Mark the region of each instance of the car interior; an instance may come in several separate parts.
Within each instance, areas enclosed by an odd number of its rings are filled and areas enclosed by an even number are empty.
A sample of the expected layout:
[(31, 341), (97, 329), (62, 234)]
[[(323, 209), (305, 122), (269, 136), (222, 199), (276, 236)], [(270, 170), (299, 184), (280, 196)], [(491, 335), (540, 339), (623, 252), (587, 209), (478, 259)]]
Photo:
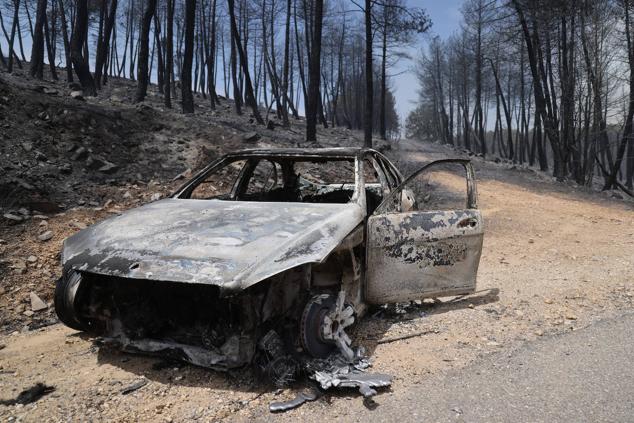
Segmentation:
[[(193, 199), (219, 199), (237, 201), (281, 202), (322, 203), (347, 204), (354, 196), (355, 182), (354, 159), (284, 158), (270, 158), (252, 158), (233, 161), (208, 175), (205, 180), (193, 189), (189, 197)], [(372, 162), (366, 161), (364, 165), (367, 209), (369, 214), (380, 204), (384, 191)]]

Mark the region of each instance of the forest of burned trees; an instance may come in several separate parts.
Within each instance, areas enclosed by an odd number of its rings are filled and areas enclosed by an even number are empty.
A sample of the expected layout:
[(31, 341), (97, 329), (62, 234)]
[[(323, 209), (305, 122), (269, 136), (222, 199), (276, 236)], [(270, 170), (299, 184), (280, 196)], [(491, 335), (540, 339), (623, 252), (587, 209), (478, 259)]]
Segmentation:
[[(10, 72), (27, 61), (31, 77), (43, 78), (45, 63), (49, 64), (51, 78), (79, 82), (85, 95), (97, 95), (110, 77), (129, 78), (138, 82), (134, 102), (143, 101), (152, 85), (163, 97), (166, 108), (180, 102), (183, 113), (194, 113), (194, 101), (205, 101), (213, 108), (225, 98), (232, 98), (236, 113), (250, 113), (259, 124), (266, 124), (274, 115), (283, 126), (306, 110), (307, 140), (314, 142), (318, 125), (346, 126), (351, 129), (365, 129), (367, 145), (371, 145), (373, 132), (385, 139), (398, 134), (399, 123), (389, 82), (389, 69), (394, 63), (392, 53), (400, 47), (412, 42), (414, 34), (424, 32), (430, 23), (423, 10), (406, 7), (405, 0), (367, 0), (360, 3), (340, 0), (0, 0), (0, 22), (7, 52), (0, 48), (0, 68)], [(53, 63), (65, 70), (64, 75), (59, 75)]]
[(584, 186), (598, 182), (606, 189), (621, 188), (631, 194), (634, 174), (634, 141), (632, 123), (634, 112), (634, 42), (632, 33), (634, 0), (468, 0), (463, 4), (461, 29), (447, 39), (433, 38), (418, 61), (417, 72), (421, 87), (418, 105), (407, 119), (406, 128), (410, 136), (438, 140), (489, 157), (494, 156), (541, 167), (560, 179), (569, 178)]

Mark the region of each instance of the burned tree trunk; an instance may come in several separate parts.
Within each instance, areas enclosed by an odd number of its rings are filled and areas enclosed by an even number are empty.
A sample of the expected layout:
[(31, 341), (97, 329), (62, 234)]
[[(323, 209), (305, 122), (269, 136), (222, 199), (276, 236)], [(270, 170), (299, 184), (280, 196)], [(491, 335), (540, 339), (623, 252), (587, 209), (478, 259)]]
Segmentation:
[(315, 5), (313, 31), (313, 37), (310, 55), (309, 72), (309, 79), (308, 94), (306, 112), (306, 141), (316, 141), (316, 130), (317, 116), (320, 99), (319, 97), (320, 73), (321, 38), (322, 34), (323, 18), (323, 0), (316, 0)]
[(290, 34), (291, 0), (287, 0), (285, 32), (284, 59), (283, 70), (282, 93), (283, 91), (282, 104), (282, 117), (284, 126), (289, 126), (288, 107), (289, 103), (292, 105), (292, 102), (289, 102), (288, 93), (289, 79), (289, 66), (290, 44)]
[(216, 42), (217, 20), (217, 0), (212, 0), (211, 5), (210, 21), (211, 28), (210, 39), (207, 48), (206, 54), (208, 81), (208, 92), (210, 96), (210, 106), (213, 110), (218, 102), (216, 90), (216, 85), (215, 80), (216, 76), (215, 72), (216, 58)]
[(97, 88), (101, 87), (102, 83), (105, 83), (106, 78), (102, 78), (102, 73), (104, 77), (107, 72), (106, 67), (106, 60), (110, 44), (111, 35), (114, 27), (118, 2), (118, 0), (111, 0), (110, 6), (103, 30), (101, 39), (97, 42), (97, 49), (95, 63), (95, 80)]
[(241, 93), (237, 75), (237, 56), (235, 43), (235, 39), (231, 35), (230, 44), (230, 70), (233, 90), (234, 104), (235, 110), (238, 115), (242, 115), (242, 95)]
[[(163, 49), (161, 41), (161, 30), (160, 21), (158, 16), (158, 12), (155, 12), (153, 20), (154, 20), (154, 34), (155, 38), (154, 42), (157, 50), (157, 81), (158, 89), (159, 93), (163, 94), (164, 82), (164, 58)], [(151, 70), (152, 66), (150, 66), (150, 76), (151, 74)]]
[(629, 78), (629, 94), (628, 109), (622, 136), (621, 141), (618, 146), (616, 159), (605, 181), (603, 188), (605, 190), (616, 188), (618, 184), (617, 178), (619, 173), (628, 143), (632, 143), (632, 137), (634, 137), (634, 44), (632, 41), (632, 35), (630, 11), (630, 0), (624, 1), (625, 25), (625, 30), (629, 69), (630, 73)]
[(174, 10), (174, 0), (167, 0), (166, 33), (166, 37), (165, 54), (166, 56), (164, 78), (164, 103), (167, 108), (172, 108), (171, 99), (171, 84), (172, 82), (171, 78), (173, 73), (173, 32)]
[[(507, 125), (507, 150), (508, 154), (507, 158), (515, 161), (515, 155), (513, 143), (512, 132), (512, 117), (503, 92), (500, 82), (497, 70), (492, 59), (489, 58), (496, 86), (497, 93), (500, 97), (504, 112)], [(502, 128), (500, 123), (500, 133)]]
[(73, 82), (72, 63), (70, 44), (67, 22), (63, 2), (62, 0), (58, 0), (61, 22), (63, 40), (64, 46), (65, 58), (66, 64), (67, 82)]
[(235, 47), (238, 53), (244, 77), (245, 89), (245, 101), (252, 109), (254, 117), (259, 124), (265, 124), (259, 112), (257, 102), (255, 98), (245, 51), (243, 49), (242, 42), (238, 30), (235, 15), (235, 0), (228, 0), (229, 11), (232, 36), (235, 42)]
[(147, 0), (147, 6), (143, 17), (140, 36), (140, 44), (137, 67), (137, 78), (138, 76), (137, 88), (135, 98), (135, 102), (141, 102), (144, 100), (147, 93), (148, 80), (149, 40), (149, 34), (152, 21), (156, 8), (157, 0)]
[(56, 70), (55, 63), (54, 42), (51, 41), (51, 36), (50, 34), (48, 20), (45, 13), (44, 25), (45, 43), (49, 63), (49, 67), (51, 74), (52, 80), (58, 80), (57, 72)]
[(90, 71), (87, 57), (84, 56), (83, 49), (87, 37), (88, 17), (87, 0), (77, 0), (76, 5), (75, 20), (73, 32), (70, 45), (71, 49), (71, 57), (74, 69), (81, 83), (84, 94), (90, 96), (96, 95), (96, 89), (94, 81)]
[(46, 17), (47, 0), (38, 0), (36, 18), (33, 36), (33, 41), (31, 53), (30, 72), (31, 76), (39, 79), (43, 79), (44, 57), (44, 25)]
[(558, 124), (556, 117), (556, 113), (553, 109), (556, 105), (548, 92), (547, 76), (541, 56), (541, 48), (538, 33), (535, 22), (532, 23), (534, 27), (531, 35), (523, 9), (517, 0), (511, 0), (520, 22), (526, 45), (531, 72), (533, 79), (533, 88), (535, 101), (536, 115), (539, 115), (541, 123), (552, 147), (554, 164), (554, 176), (559, 178), (564, 176), (563, 171)]
[(192, 90), (192, 69), (194, 42), (194, 34), (195, 18), (196, 0), (185, 0), (185, 32), (183, 64), (181, 74), (181, 87), (182, 107), (183, 113), (194, 113), (194, 106)]
[(366, 87), (365, 98), (364, 125), (364, 143), (365, 147), (372, 148), (372, 139), (373, 125), (372, 121), (373, 117), (373, 78), (372, 35), (372, 0), (365, 0), (365, 48), (365, 83)]
[(13, 70), (13, 64), (14, 56), (17, 61), (19, 67), (21, 68), (21, 64), (19, 59), (17, 55), (14, 50), (14, 46), (15, 38), (19, 17), (19, 0), (14, 0), (14, 13), (12, 26), (11, 30), (11, 34), (9, 38), (9, 54), (8, 65), (7, 69), (10, 74)]
[(103, 48), (103, 37), (105, 21), (107, 20), (107, 0), (99, 0), (100, 2), (99, 22), (97, 38), (96, 45), (95, 73), (94, 78), (96, 87), (99, 91), (101, 88), (100, 83), (100, 79), (97, 75), (98, 69), (97, 71), (98, 66), (97, 59), (100, 53)]
[(385, 140), (387, 139), (386, 128), (386, 105), (387, 83), (386, 79), (387, 57), (387, 45), (388, 21), (387, 23), (388, 15), (385, 11), (383, 15), (384, 17), (382, 39), (382, 56), (381, 69), (380, 114), (380, 133), (381, 139)]

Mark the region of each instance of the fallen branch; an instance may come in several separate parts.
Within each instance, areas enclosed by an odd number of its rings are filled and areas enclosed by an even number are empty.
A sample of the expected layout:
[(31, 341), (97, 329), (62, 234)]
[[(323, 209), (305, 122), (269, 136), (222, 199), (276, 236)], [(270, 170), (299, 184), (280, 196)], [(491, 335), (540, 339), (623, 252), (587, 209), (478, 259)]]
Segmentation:
[(143, 387), (148, 384), (148, 380), (146, 379), (142, 379), (122, 389), (121, 392), (122, 395), (126, 395), (139, 389)]
[[(628, 195), (634, 198), (634, 192), (626, 187), (616, 179), (614, 181), (614, 185), (615, 185)], [(595, 154), (595, 159), (600, 168), (601, 171), (604, 176), (604, 178), (609, 175), (609, 174), (605, 168), (596, 155)]]
[(408, 339), (432, 333), (436, 333), (439, 331), (435, 329), (432, 330), (427, 330), (415, 332), (403, 335), (385, 338), (381, 339), (377, 341), (377, 344), (383, 344), (395, 342), (401, 340)]

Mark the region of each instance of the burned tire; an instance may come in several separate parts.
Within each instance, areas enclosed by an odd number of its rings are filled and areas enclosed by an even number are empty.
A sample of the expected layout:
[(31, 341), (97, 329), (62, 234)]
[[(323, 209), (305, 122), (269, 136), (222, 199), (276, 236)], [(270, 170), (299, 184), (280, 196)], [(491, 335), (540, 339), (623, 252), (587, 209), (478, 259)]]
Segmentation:
[(60, 321), (69, 327), (81, 331), (87, 331), (90, 327), (85, 321), (77, 316), (74, 303), (81, 281), (81, 275), (77, 272), (69, 272), (70, 274), (62, 276), (57, 282), (55, 290), (54, 301), (55, 311)]
[(305, 306), (301, 321), (300, 333), (300, 337), (303, 349), (309, 354), (316, 358), (326, 358), (336, 347), (335, 343), (323, 340), (321, 326), (325, 315), (335, 307), (336, 299), (335, 295), (323, 294), (312, 297)]

